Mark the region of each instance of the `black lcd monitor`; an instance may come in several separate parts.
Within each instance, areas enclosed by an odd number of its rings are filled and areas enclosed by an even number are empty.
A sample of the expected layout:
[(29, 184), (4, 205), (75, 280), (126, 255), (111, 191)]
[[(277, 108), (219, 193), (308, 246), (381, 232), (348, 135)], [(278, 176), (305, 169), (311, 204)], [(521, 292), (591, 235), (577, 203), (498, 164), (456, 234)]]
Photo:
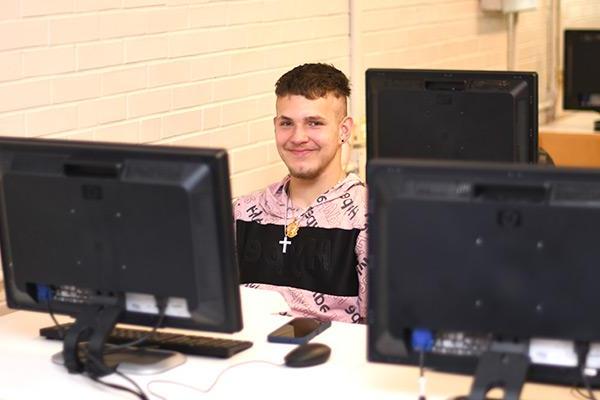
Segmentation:
[(222, 332), (236, 332), (242, 328), (237, 261), (235, 255), (227, 152), (223, 150), (44, 140), (1, 138), (0, 144), (0, 240), (7, 301), (10, 308), (70, 315), (76, 318), (74, 326), (66, 333), (63, 354), (69, 370), (77, 373), (84, 363), (77, 350), (83, 331), (91, 331), (89, 346), (100, 340), (97, 357), (102, 357), (103, 341), (117, 322), (154, 327), (161, 321), (161, 327), (169, 327)]
[(367, 159), (380, 158), (401, 158), (536, 163), (538, 154), (538, 81), (536, 72), (424, 70), (394, 69), (369, 69), (366, 73), (366, 93)]
[[(477, 372), (475, 382), (480, 378), (481, 360), (491, 354), (497, 360), (509, 360), (488, 368), (497, 373), (502, 365), (510, 371), (521, 371), (523, 380), (569, 385), (582, 383), (580, 348), (590, 347), (595, 354), (600, 348), (600, 321), (596, 316), (600, 303), (597, 286), (600, 279), (598, 238), (600, 234), (600, 170), (577, 170), (534, 165), (377, 159), (369, 162), (367, 180), (369, 187), (369, 265), (368, 360), (378, 362), (417, 365), (423, 352), (426, 366), (443, 371), (470, 374)], [(600, 386), (600, 376), (589, 377), (591, 386)], [(600, 364), (589, 360), (587, 366), (596, 373)], [(506, 354), (517, 354), (520, 361), (501, 358)]]
[[(600, 29), (593, 30), (589, 29), (582, 30), (566, 29), (564, 35), (564, 47), (563, 108), (571, 110), (587, 110), (600, 112), (600, 70)], [(600, 131), (600, 119), (595, 124), (594, 129)]]

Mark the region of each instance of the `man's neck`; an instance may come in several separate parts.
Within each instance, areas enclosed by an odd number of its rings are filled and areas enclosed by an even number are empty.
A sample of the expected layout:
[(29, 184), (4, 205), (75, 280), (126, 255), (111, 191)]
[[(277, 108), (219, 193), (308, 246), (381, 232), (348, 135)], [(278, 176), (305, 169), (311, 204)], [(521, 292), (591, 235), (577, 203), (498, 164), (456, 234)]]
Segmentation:
[(325, 192), (330, 189), (346, 176), (342, 169), (326, 176), (320, 176), (314, 179), (303, 179), (291, 177), (288, 188), (288, 193), (294, 206), (301, 209), (305, 209), (310, 205), (321, 195)]

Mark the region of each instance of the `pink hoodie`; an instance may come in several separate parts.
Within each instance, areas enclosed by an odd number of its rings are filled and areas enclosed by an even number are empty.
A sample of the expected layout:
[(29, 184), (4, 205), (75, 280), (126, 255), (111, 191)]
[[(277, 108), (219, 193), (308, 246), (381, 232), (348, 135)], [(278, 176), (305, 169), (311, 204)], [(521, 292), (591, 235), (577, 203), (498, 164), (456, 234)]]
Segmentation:
[[(236, 221), (237, 246), (241, 281), (249, 287), (276, 290), (284, 296), (294, 316), (309, 316), (324, 320), (333, 320), (347, 322), (363, 322), (366, 315), (367, 256), (366, 187), (354, 173), (349, 175), (320, 196), (305, 210), (289, 208), (286, 215), (287, 194), (285, 188), (289, 181), (289, 176), (263, 190), (237, 199), (234, 204), (234, 217)], [(299, 218), (300, 228), (296, 237), (284, 239), (284, 225), (295, 217)]]

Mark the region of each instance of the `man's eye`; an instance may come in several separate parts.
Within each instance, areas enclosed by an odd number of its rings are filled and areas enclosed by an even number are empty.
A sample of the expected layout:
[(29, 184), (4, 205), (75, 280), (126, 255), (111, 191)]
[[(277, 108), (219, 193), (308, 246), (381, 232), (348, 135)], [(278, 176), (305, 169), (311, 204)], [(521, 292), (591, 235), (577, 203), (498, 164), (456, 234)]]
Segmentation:
[(311, 121), (307, 124), (311, 127), (314, 127), (323, 125), (323, 123), (319, 121)]
[(287, 127), (292, 125), (291, 122), (287, 121), (282, 121), (278, 124), (283, 127)]

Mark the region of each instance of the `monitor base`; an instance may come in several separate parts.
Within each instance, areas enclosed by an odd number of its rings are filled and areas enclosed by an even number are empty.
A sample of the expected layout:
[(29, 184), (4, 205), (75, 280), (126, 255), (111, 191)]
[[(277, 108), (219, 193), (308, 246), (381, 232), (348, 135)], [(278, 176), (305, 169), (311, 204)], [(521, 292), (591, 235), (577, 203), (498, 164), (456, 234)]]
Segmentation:
[(507, 351), (492, 351), (485, 352), (480, 356), (479, 361), (470, 393), (468, 397), (469, 400), (485, 400), (488, 392), (495, 388), (501, 388), (504, 392), (503, 400), (519, 400), (530, 363), (530, 359), (526, 353)]
[(595, 132), (600, 133), (600, 120), (595, 120), (594, 123), (594, 131), (597, 131)]
[[(178, 352), (156, 349), (134, 348), (128, 348), (120, 349), (112, 353), (110, 351), (111, 345), (106, 345), (107, 352), (104, 357), (104, 363), (110, 368), (114, 368), (118, 371), (125, 374), (146, 375), (157, 374), (173, 368), (182, 364), (186, 361), (186, 356)], [(51, 357), (52, 362), (59, 365), (64, 365), (64, 360), (62, 351), (55, 354)], [(84, 346), (80, 346), (80, 358), (84, 361), (85, 355)]]

